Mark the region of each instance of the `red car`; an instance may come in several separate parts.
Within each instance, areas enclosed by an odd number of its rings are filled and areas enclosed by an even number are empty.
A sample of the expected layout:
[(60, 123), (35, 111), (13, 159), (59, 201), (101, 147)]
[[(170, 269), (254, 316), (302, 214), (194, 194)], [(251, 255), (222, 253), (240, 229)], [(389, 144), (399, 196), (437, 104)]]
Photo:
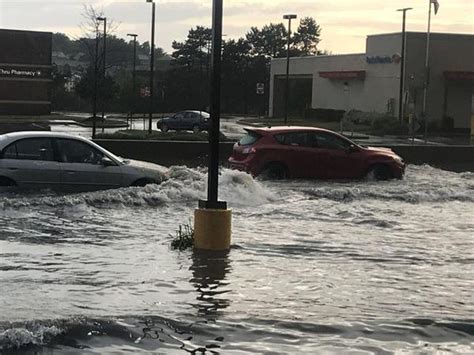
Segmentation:
[(404, 160), (388, 148), (381, 148), (363, 147), (336, 133), (325, 129), (310, 127), (284, 126), (286, 127), (258, 128), (246, 129), (247, 134), (234, 145), (232, 154), (228, 161), (232, 168), (248, 172), (254, 176), (262, 175), (271, 179), (300, 178), (336, 179), (359, 179), (371, 174), (376, 180), (385, 180), (393, 178), (403, 178), (405, 167)]

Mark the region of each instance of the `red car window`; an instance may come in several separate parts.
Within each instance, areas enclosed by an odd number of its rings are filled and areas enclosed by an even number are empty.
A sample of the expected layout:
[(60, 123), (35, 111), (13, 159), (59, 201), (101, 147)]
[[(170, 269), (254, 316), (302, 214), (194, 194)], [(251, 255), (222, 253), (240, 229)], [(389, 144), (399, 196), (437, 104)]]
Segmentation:
[(349, 142), (333, 134), (325, 132), (315, 132), (313, 133), (317, 143), (318, 148), (329, 149), (345, 149), (349, 148), (350, 144)]
[(308, 132), (288, 132), (290, 133), (285, 133), (277, 134), (274, 136), (275, 140), (281, 144), (285, 145), (302, 146), (310, 146), (308, 136)]

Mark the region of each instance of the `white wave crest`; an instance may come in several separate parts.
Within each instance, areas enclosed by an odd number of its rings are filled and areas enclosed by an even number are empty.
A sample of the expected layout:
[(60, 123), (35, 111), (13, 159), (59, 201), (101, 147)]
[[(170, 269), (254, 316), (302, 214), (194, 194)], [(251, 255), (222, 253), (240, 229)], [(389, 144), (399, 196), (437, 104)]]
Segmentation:
[(19, 348), (26, 345), (42, 345), (48, 343), (51, 338), (63, 333), (64, 331), (55, 326), (47, 326), (39, 325), (31, 329), (21, 328), (11, 328), (0, 332), (0, 350), (10, 349), (15, 348)]
[[(40, 206), (56, 207), (63, 206), (70, 207), (83, 204), (99, 208), (117, 206), (156, 206), (173, 203), (195, 203), (198, 199), (206, 199), (207, 183), (207, 173), (202, 169), (194, 169), (183, 166), (173, 166), (168, 169), (168, 179), (158, 185), (152, 184), (142, 187), (133, 187), (83, 193), (59, 195), (50, 192), (46, 194), (20, 195), (0, 197), (0, 209), (13, 208), (42, 207)], [(219, 198), (228, 201), (230, 206), (234, 205), (255, 206), (275, 200), (275, 193), (254, 179), (249, 174), (222, 168), (219, 180)]]

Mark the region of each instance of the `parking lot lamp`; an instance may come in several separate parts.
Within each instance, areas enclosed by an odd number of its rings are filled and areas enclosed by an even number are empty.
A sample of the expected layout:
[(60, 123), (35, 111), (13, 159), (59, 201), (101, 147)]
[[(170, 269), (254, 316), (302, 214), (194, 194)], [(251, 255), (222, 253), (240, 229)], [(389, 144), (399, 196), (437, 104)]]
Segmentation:
[(151, 33), (151, 42), (150, 65), (150, 90), (149, 97), (150, 95), (149, 104), (149, 120), (148, 133), (151, 134), (152, 132), (152, 118), (154, 102), (154, 92), (153, 88), (154, 82), (154, 57), (155, 47), (154, 43), (155, 37), (155, 4), (153, 0), (146, 0), (147, 2), (152, 4), (152, 10)]
[(210, 116), (209, 139), (208, 185), (207, 192), (207, 200), (199, 200), (199, 208), (195, 210), (194, 229), (194, 247), (197, 249), (214, 250), (227, 250), (230, 248), (231, 234), (231, 212), (227, 207), (226, 202), (218, 200), (219, 137), (221, 84), (222, 27), (223, 0), (213, 0), (212, 19), (212, 45), (210, 89)]
[(297, 14), (288, 14), (283, 16), (283, 19), (288, 19), (288, 23), (287, 44), (287, 53), (286, 74), (286, 78), (285, 99), (285, 111), (284, 122), (285, 126), (287, 124), (288, 116), (289, 94), (289, 69), (290, 47), (291, 25), (291, 20), (297, 18)]
[(399, 123), (401, 124), (403, 123), (404, 103), (404, 88), (405, 74), (406, 52), (406, 33), (405, 29), (406, 19), (406, 12), (413, 9), (411, 8), (404, 8), (396, 10), (403, 12), (402, 28), (402, 32), (401, 59), (400, 78), (399, 101), (399, 111), (398, 109)]
[(102, 121), (104, 120), (105, 114), (105, 99), (104, 99), (106, 72), (106, 37), (107, 25), (107, 21), (106, 17), (97, 17), (97, 21), (102, 22), (104, 23), (103, 32), (103, 64), (102, 83), (103, 81), (102, 88)]
[(127, 34), (127, 36), (133, 37), (133, 59), (132, 80), (132, 106), (131, 115), (133, 115), (135, 109), (136, 87), (136, 42), (137, 34)]
[(98, 40), (99, 42), (98, 33), (98, 23), (96, 23), (96, 29), (95, 27), (96, 33), (95, 47), (94, 68), (94, 84), (93, 97), (93, 101), (92, 134), (92, 139), (95, 139), (96, 134), (96, 130), (97, 108), (97, 103), (98, 75)]

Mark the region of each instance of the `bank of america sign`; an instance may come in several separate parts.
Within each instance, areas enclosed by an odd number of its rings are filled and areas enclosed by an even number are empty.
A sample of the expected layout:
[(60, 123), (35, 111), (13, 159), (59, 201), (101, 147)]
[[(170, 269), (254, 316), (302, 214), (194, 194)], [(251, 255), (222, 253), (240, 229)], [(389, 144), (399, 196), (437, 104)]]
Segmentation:
[(391, 56), (386, 55), (384, 56), (367, 56), (365, 61), (369, 64), (383, 64), (394, 63), (398, 64), (401, 60), (401, 56), (398, 54), (394, 54)]

